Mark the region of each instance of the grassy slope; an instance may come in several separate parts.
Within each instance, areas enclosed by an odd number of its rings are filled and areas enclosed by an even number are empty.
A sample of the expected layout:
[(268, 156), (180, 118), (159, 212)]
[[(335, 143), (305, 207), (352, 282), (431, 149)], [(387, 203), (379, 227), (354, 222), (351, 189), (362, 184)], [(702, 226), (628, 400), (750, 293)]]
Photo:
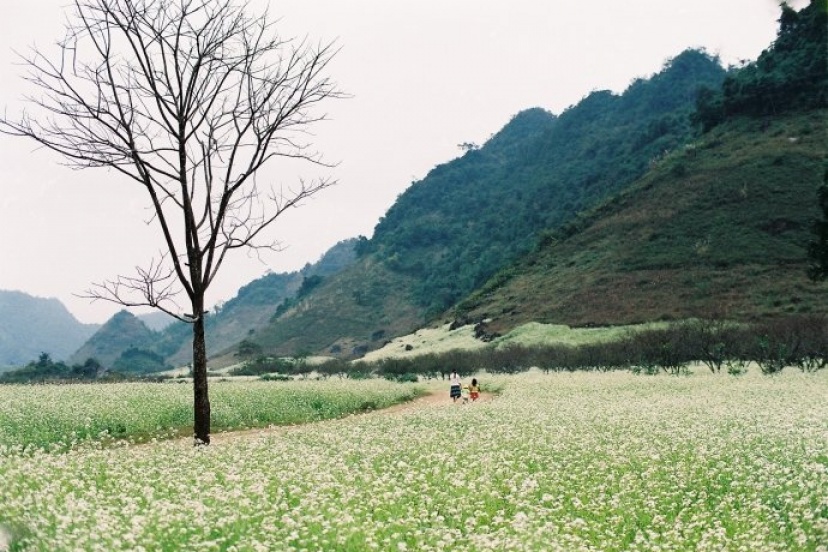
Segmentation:
[(672, 319), (718, 311), (732, 317), (743, 318), (794, 312), (828, 312), (828, 287), (808, 282), (805, 272), (810, 223), (817, 217), (816, 188), (822, 175), (825, 152), (825, 110), (770, 120), (744, 119), (728, 123), (703, 136), (694, 146), (671, 154), (656, 162), (652, 170), (621, 196), (586, 215), (569, 238), (547, 240), (545, 246), (465, 301), (459, 311), (472, 317), (494, 317), (493, 328), (502, 332), (528, 321), (573, 324), (623, 324), (660, 319)]
[(409, 333), (423, 324), (422, 309), (414, 305), (408, 298), (408, 294), (399, 291), (410, 289), (412, 283), (410, 278), (388, 270), (381, 264), (366, 257), (322, 284), (296, 306), (279, 317), (278, 322), (261, 329), (251, 337), (268, 351), (275, 354), (295, 354), (299, 352), (328, 352), (337, 347), (344, 356), (351, 356), (355, 347), (377, 348), (389, 337)]

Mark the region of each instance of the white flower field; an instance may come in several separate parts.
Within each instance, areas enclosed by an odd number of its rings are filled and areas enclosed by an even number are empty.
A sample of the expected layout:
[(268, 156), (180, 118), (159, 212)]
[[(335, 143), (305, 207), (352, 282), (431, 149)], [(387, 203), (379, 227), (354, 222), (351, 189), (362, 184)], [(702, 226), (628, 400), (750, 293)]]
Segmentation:
[[(0, 387), (0, 524), (12, 551), (279, 551), (283, 550), (402, 551), (476, 550), (485, 551), (828, 551), (828, 372), (802, 374), (790, 370), (771, 378), (752, 372), (740, 378), (697, 371), (690, 377), (635, 376), (627, 372), (530, 374), (482, 379), (503, 391), (493, 401), (464, 405), (450, 403), (446, 386), (444, 403), (252, 432), (196, 449), (180, 438), (140, 444), (110, 442), (111, 433), (163, 436), (181, 420), (163, 420), (172, 411), (189, 416), (188, 385), (133, 385)], [(316, 398), (309, 411), (322, 411), (341, 394), (357, 410), (392, 403), (425, 387), (382, 381), (275, 382), (213, 383), (214, 414), (227, 428), (272, 424), (266, 410), (283, 408), (287, 392)]]

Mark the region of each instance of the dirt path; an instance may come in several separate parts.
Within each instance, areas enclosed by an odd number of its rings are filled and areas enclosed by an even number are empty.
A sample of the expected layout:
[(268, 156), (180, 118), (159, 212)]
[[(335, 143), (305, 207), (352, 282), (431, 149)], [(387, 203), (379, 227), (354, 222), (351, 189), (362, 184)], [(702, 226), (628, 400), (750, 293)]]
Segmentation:
[[(401, 412), (425, 408), (431, 406), (450, 405), (452, 402), (448, 395), (448, 391), (440, 391), (432, 390), (426, 395), (414, 400), (399, 404), (383, 409), (375, 411), (376, 414)], [(493, 399), (493, 394), (489, 393), (481, 392), (480, 397), (476, 402), (487, 402)], [(460, 399), (454, 404), (457, 406), (463, 406)], [(472, 404), (470, 400), (468, 404)]]
[[(436, 390), (432, 389), (425, 395), (414, 400), (402, 403), (383, 409), (355, 414), (357, 416), (376, 416), (417, 411), (432, 407), (443, 406), (451, 406), (459, 408), (473, 407), (477, 403), (484, 403), (493, 400), (494, 394), (481, 391), (480, 398), (473, 404), (470, 400), (468, 404), (463, 404), (459, 399), (454, 405), (448, 395), (448, 390)], [(284, 426), (271, 426), (262, 428), (248, 429), (235, 431), (219, 432), (211, 434), (211, 445), (223, 445), (233, 443), (242, 440), (269, 437), (281, 434), (290, 429), (300, 427), (307, 424)], [(190, 438), (179, 440), (189, 445), (193, 444)], [(315, 423), (326, 423), (323, 421)]]

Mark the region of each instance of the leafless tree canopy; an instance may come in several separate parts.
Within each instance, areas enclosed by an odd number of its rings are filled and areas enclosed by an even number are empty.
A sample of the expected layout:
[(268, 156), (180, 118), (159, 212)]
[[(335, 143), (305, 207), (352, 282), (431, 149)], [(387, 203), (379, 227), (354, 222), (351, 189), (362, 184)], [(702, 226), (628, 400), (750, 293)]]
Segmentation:
[(309, 125), (324, 118), (313, 109), (324, 99), (342, 95), (323, 73), (335, 52), (332, 46), (280, 39), (266, 17), (249, 17), (247, 7), (228, 0), (75, 0), (73, 20), (54, 57), (36, 49), (24, 57), (30, 82), (39, 93), (26, 98), (35, 106), (36, 117), (25, 111), (18, 119), (0, 119), (0, 131), (29, 137), (60, 154), (75, 168), (106, 167), (126, 175), (146, 188), (169, 251), (133, 277), (124, 277), (99, 285), (91, 294), (128, 305), (148, 304), (182, 317), (171, 300), (182, 287), (195, 307), (232, 248), (275, 246), (261, 241), (261, 233), (285, 210), (329, 185), (330, 181), (299, 182), (294, 189), (258, 189), (256, 172), (276, 157), (292, 157), (325, 164), (304, 140)]

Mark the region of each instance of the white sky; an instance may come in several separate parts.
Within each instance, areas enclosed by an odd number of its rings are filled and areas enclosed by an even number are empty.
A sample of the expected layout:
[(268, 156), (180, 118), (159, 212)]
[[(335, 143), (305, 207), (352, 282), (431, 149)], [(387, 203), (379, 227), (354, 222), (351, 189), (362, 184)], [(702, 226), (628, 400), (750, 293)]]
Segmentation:
[[(342, 48), (329, 73), (352, 98), (326, 104), (331, 120), (316, 126), (314, 143), (329, 161), (341, 162), (334, 170), (311, 169), (304, 176), (332, 175), (340, 182), (278, 221), (272, 234), (288, 248), (256, 260), (242, 253), (228, 260), (208, 294), (208, 303), (230, 299), (241, 286), (270, 271), (290, 272), (316, 260), (337, 241), (362, 234), (370, 236), (377, 221), (411, 182), (424, 177), (431, 168), (460, 154), (457, 144), (467, 141), (482, 143), (520, 110), (540, 106), (558, 114), (596, 88), (622, 91), (633, 78), (652, 75), (668, 59), (688, 47), (704, 47), (728, 64), (755, 57), (774, 40), (779, 9), (775, 0), (599, 0), (566, 2), (553, 0), (269, 0), (271, 15), (281, 17), (279, 28), (284, 36), (308, 36), (314, 40), (337, 40)], [(41, 297), (58, 297), (81, 322), (103, 322), (121, 307), (74, 297), (95, 282), (134, 272), (133, 268), (150, 260), (162, 248), (159, 230), (145, 224), (150, 214), (143, 189), (119, 175), (101, 170), (74, 171), (59, 164), (60, 158), (21, 138), (0, 137), (0, 289), (19, 290)], [(63, 33), (63, 0), (0, 0), (0, 107), (11, 114), (19, 111), (23, 72), (11, 50), (25, 51), (33, 43), (46, 52)], [(273, 166), (266, 176), (286, 186), (296, 181), (296, 169)], [(808, 1), (791, 2), (798, 9)]]

